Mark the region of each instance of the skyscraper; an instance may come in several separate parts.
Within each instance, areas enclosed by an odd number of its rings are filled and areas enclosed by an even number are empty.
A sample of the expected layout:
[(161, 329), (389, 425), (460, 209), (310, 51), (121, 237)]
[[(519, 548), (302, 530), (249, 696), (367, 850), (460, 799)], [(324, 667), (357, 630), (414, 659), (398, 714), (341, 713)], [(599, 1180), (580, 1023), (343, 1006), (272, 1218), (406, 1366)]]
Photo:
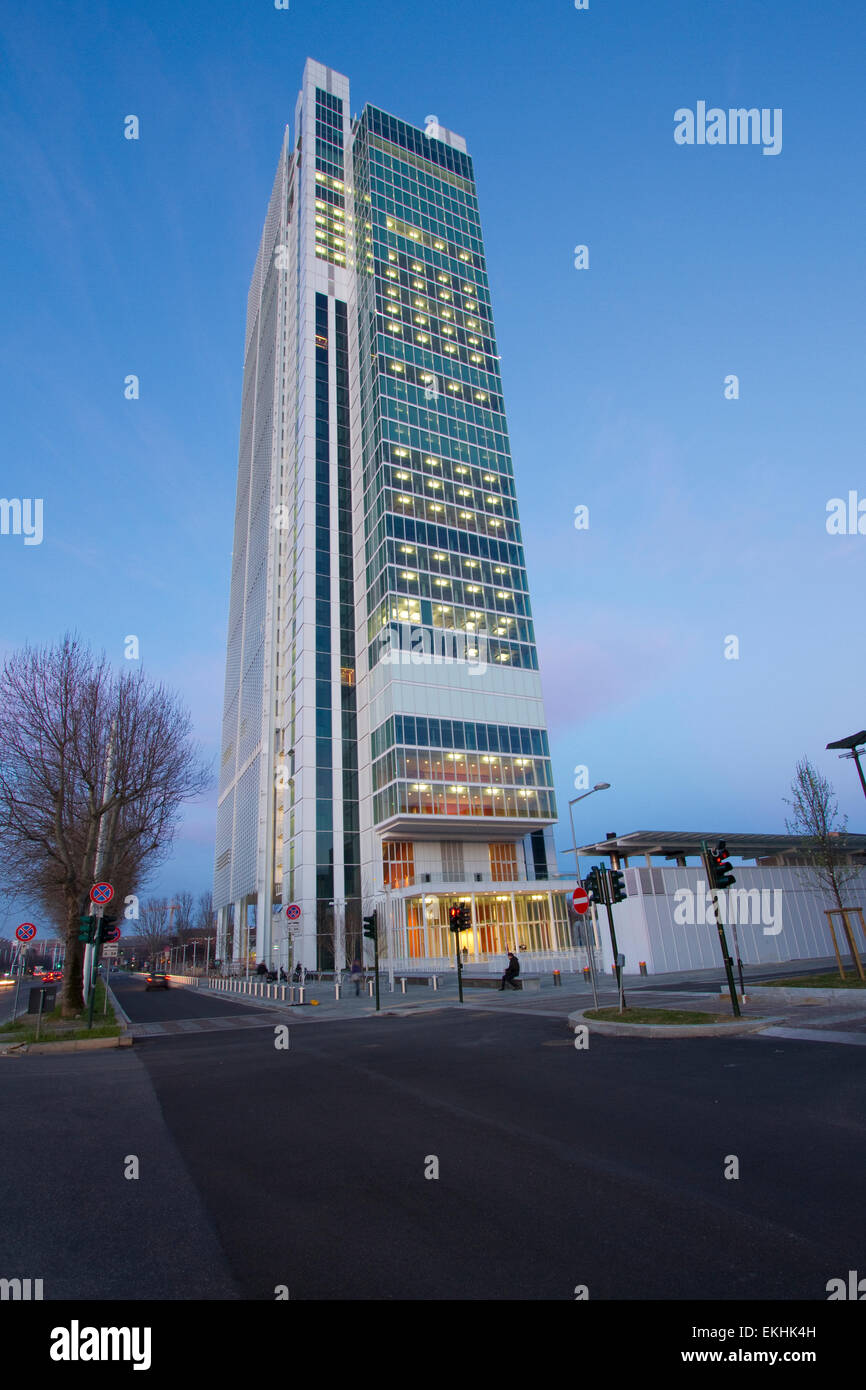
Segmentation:
[(249, 294), (228, 637), (214, 892), (219, 924), (218, 954), (246, 960), (253, 944), (258, 960), (328, 967), (361, 954), (360, 917), (377, 908), (383, 951), (399, 963), (452, 957), (448, 908), (458, 901), (470, 905), (473, 925), (460, 942), (470, 959), (511, 949), (560, 950), (570, 944), (564, 892), (552, 881), (555, 810), (550, 759), (473, 169), (464, 140), (428, 116), (423, 131), (369, 105), (351, 117), (348, 78), (308, 59), (296, 107), (294, 145), (286, 131)]

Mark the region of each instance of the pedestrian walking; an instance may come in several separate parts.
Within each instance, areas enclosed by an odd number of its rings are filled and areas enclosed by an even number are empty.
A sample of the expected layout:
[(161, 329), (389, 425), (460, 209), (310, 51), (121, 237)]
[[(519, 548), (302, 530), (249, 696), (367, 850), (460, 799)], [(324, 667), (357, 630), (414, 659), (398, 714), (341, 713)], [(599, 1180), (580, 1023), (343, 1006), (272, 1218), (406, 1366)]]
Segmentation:
[(514, 953), (508, 951), (508, 960), (507, 967), (502, 977), (500, 986), (500, 990), (504, 991), (507, 985), (516, 990), (518, 988), (516, 980), (520, 972), (520, 967), (518, 959)]

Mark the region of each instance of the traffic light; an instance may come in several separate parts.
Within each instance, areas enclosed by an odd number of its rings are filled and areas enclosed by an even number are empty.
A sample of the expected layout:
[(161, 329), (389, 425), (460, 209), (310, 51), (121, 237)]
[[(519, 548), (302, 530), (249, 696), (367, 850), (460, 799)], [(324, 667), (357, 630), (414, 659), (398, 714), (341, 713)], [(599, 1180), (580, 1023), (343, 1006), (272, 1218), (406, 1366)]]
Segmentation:
[(712, 881), (712, 887), (718, 889), (726, 889), (735, 883), (735, 877), (732, 872), (731, 865), (727, 858), (726, 841), (720, 841), (717, 846), (709, 851), (708, 859), (710, 874)]
[(611, 869), (609, 872), (612, 904), (618, 903), (624, 901), (627, 896), (624, 884), (624, 874), (618, 870)]
[(591, 903), (595, 905), (599, 905), (603, 903), (604, 899), (601, 885), (599, 879), (599, 872), (597, 867), (593, 867), (588, 875), (583, 881), (583, 887), (588, 894)]
[(469, 929), (471, 925), (470, 914), (469, 909), (463, 904), (451, 906), (449, 914), (450, 920), (450, 931), (457, 933)]
[(375, 909), (372, 914), (363, 918), (363, 933), (365, 937), (374, 941), (377, 939), (377, 913)]
[(94, 940), (95, 931), (97, 923), (97, 918), (93, 916), (79, 916), (79, 924), (78, 941), (85, 944), (92, 944)]
[(118, 919), (116, 915), (104, 915), (99, 921), (98, 939), (98, 944), (105, 943), (117, 925)]

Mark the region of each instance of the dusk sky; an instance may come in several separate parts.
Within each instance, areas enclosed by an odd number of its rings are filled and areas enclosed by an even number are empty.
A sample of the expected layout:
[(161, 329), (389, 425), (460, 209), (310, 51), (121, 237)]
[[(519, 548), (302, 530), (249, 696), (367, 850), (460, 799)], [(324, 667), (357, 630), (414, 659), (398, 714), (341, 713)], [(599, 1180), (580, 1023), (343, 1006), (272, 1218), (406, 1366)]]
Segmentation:
[[(43, 499), (42, 544), (0, 534), (1, 653), (74, 630), (122, 667), (125, 637), (137, 635), (145, 671), (181, 691), (214, 768), (219, 755), (247, 291), (281, 144), (308, 55), (349, 76), (355, 113), (368, 101), (421, 128), (429, 114), (464, 137), (475, 166), (554, 766), (564, 849), (576, 765), (613, 787), (576, 807), (579, 843), (640, 829), (781, 832), (796, 760), (807, 754), (833, 782), (852, 831), (866, 830), (857, 772), (824, 746), (865, 726), (863, 617), (866, 535), (864, 440), (864, 4), (847, 0), (823, 8), (810, 0), (594, 0), (580, 12), (571, 0), (441, 0), (436, 6), (324, 0), (227, 0), (15, 6), (3, 4), (1, 123), (4, 175), (2, 360), (3, 498)], [(700, 106), (782, 112), (777, 153), (759, 144), (677, 144), (675, 112)], [(216, 785), (187, 815), (172, 856), (144, 894), (211, 887)], [(828, 502), (864, 498), (863, 534), (829, 534)], [(25, 893), (0, 911), (0, 932), (39, 915)], [(140, 377), (140, 400), (124, 399), (124, 378)], [(126, 115), (139, 116), (140, 139), (124, 139)], [(575, 269), (575, 246), (588, 247), (589, 268)], [(589, 508), (588, 530), (573, 525), (578, 506)], [(739, 378), (739, 399), (725, 398), (730, 376)]]

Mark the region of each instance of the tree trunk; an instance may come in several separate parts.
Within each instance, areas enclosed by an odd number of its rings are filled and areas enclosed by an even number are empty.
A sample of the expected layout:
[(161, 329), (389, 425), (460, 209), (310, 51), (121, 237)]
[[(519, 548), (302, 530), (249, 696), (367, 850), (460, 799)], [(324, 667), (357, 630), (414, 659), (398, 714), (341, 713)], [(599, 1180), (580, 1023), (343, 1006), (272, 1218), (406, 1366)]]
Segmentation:
[(67, 899), (66, 943), (61, 998), (61, 1014), (65, 1019), (81, 1012), (84, 1006), (82, 977), (84, 946), (78, 941), (79, 921), (81, 906), (77, 899)]

